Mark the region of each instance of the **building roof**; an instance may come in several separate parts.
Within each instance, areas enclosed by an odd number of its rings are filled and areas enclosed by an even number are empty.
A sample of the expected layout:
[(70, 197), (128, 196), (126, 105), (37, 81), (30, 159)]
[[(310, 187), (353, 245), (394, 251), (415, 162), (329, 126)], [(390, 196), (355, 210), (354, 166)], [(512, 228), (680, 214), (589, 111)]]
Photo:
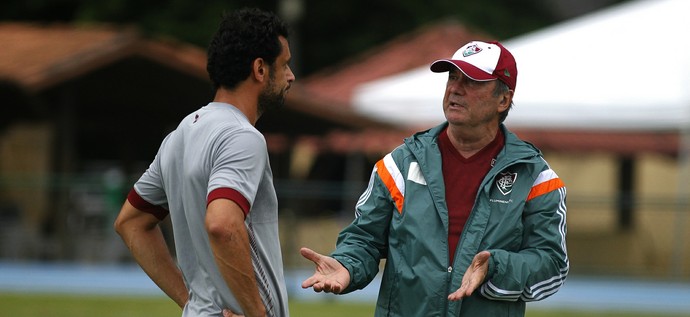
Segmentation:
[[(78, 111), (83, 118), (88, 113), (97, 117), (82, 122), (95, 122), (96, 118), (104, 120), (118, 120), (114, 116), (128, 112), (123, 105), (134, 107), (139, 111), (158, 114), (157, 121), (162, 125), (173, 124), (192, 107), (207, 102), (211, 84), (207, 87), (202, 83), (209, 82), (206, 66), (207, 57), (205, 50), (195, 46), (169, 40), (156, 40), (146, 39), (133, 28), (110, 25), (91, 25), (51, 24), (0, 22), (0, 87), (5, 101), (8, 93), (21, 94), (21, 98), (46, 101), (39, 106), (31, 104), (20, 107), (6, 107), (4, 121), (0, 122), (0, 127), (18, 118), (17, 112), (36, 114), (47, 108), (56, 111), (64, 101), (31, 97), (43, 94), (53, 89), (62, 89), (65, 82), (79, 83), (71, 86), (79, 88), (78, 97), (71, 102), (86, 102), (86, 109), (94, 102), (99, 103), (100, 109), (117, 112), (102, 116), (103, 111)], [(316, 102), (297, 81), (288, 93), (285, 108), (264, 114), (258, 123), (269, 141), (269, 150), (274, 152), (292, 144), (305, 135), (321, 136), (325, 151), (336, 151), (343, 148), (330, 146), (331, 132), (349, 134), (354, 138), (356, 132), (371, 129), (390, 129), (392, 126), (358, 114), (348, 107), (340, 107)], [(360, 151), (364, 148), (350, 146), (347, 151)], [(161, 94), (149, 92), (170, 89), (169, 93)], [(368, 142), (366, 148), (370, 149), (375, 142)], [(113, 84), (118, 87), (106, 87)]]
[[(18, 86), (29, 94), (36, 93), (66, 81), (75, 79), (114, 63), (133, 57), (140, 57), (194, 78), (209, 81), (206, 69), (206, 51), (196, 46), (170, 40), (152, 40), (144, 38), (134, 28), (108, 25), (37, 24), (4, 22), (0, 24), (0, 44), (4, 45), (0, 53), (0, 80)], [(286, 110), (291, 111), (290, 118), (294, 120), (300, 117), (299, 113), (306, 114), (302, 120), (311, 120), (315, 118), (331, 123), (335, 123), (337, 127), (346, 127), (355, 129), (378, 126), (387, 127), (391, 126), (358, 114), (346, 107), (333, 107), (314, 103), (312, 98), (296, 82), (287, 97)], [(275, 114), (267, 114), (262, 121), (270, 121), (272, 116), (285, 116), (287, 112), (283, 111)], [(273, 124), (275, 130), (281, 128)]]
[(127, 56), (137, 55), (151, 57), (159, 62), (193, 76), (206, 78), (205, 66), (206, 62), (206, 53), (193, 46), (175, 42), (148, 41), (139, 36), (133, 29), (104, 26), (79, 26), (60, 24), (46, 25), (19, 23), (0, 23), (0, 43), (4, 46), (0, 53), (0, 80), (15, 82), (30, 91), (38, 91), (56, 84), (83, 74)]
[[(353, 151), (370, 149), (376, 152), (384, 152), (399, 144), (408, 133), (407, 127), (396, 127), (356, 113), (352, 107), (351, 100), (354, 90), (361, 84), (426, 65), (443, 56), (450, 56), (460, 44), (474, 39), (489, 40), (489, 36), (470, 30), (457, 22), (443, 21), (406, 34), (296, 82), (288, 96), (286, 107), (292, 111), (308, 114), (308, 120), (326, 120), (354, 128), (357, 132), (336, 131), (324, 136), (324, 145), (334, 151)], [(205, 51), (194, 46), (172, 41), (155, 41), (144, 39), (134, 29), (99, 25), (78, 26), (61, 24), (46, 25), (19, 23), (0, 23), (0, 44), (4, 45), (0, 52), (0, 81), (15, 83), (28, 93), (41, 91), (127, 57), (138, 56), (146, 58), (199, 79), (207, 80)], [(677, 136), (620, 133), (601, 137), (605, 133), (591, 132), (517, 130), (518, 134), (545, 150), (560, 150), (605, 151), (623, 153), (633, 153), (637, 151), (651, 151), (673, 154), (678, 144)], [(280, 118), (275, 118), (275, 126), (282, 122)], [(641, 137), (650, 142), (640, 143)]]

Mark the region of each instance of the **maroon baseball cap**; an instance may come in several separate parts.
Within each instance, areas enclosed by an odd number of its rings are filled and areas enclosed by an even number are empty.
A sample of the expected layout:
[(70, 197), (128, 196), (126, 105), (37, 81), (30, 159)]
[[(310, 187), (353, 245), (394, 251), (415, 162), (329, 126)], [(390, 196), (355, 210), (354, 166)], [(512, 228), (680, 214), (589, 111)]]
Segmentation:
[(495, 41), (491, 42), (473, 41), (468, 43), (456, 51), (454, 55), (449, 59), (443, 59), (433, 62), (430, 67), (431, 71), (436, 72), (446, 72), (455, 67), (461, 71), (468, 77), (474, 80), (479, 81), (500, 80), (506, 84), (511, 90), (515, 90), (517, 75), (517, 69), (515, 60), (512, 54), (504, 47), (499, 43)]

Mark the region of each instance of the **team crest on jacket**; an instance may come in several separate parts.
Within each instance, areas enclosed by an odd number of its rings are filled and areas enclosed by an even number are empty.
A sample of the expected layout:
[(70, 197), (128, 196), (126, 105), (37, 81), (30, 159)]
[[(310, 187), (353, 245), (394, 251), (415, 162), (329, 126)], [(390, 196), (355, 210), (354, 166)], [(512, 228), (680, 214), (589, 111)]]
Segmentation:
[(503, 195), (507, 195), (511, 192), (513, 188), (513, 184), (514, 184), (517, 178), (517, 173), (505, 172), (499, 174), (499, 176), (496, 181), (496, 184), (499, 190)]

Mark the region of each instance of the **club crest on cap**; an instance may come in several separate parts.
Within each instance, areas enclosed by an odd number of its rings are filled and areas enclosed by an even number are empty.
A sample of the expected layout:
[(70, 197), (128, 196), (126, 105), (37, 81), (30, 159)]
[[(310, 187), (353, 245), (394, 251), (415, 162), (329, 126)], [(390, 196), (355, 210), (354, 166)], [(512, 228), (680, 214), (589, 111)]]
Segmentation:
[(474, 44), (469, 46), (464, 50), (463, 55), (463, 57), (467, 57), (478, 53), (482, 51), (482, 49), (476, 44)]

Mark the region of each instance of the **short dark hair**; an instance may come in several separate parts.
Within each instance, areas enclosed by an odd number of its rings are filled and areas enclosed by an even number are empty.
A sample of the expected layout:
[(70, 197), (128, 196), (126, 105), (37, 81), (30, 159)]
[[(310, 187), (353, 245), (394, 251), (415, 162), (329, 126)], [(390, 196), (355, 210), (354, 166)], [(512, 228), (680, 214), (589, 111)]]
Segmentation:
[(255, 8), (244, 8), (228, 14), (224, 13), (219, 27), (209, 44), (208, 51), (207, 71), (213, 86), (214, 90), (224, 87), (230, 89), (236, 87), (238, 83), (247, 78), (251, 72), (252, 62), (257, 58), (263, 58), (269, 65), (273, 64), (282, 51), (282, 46), (279, 39), (280, 35), (288, 39), (288, 26), (276, 14)]
[[(496, 84), (493, 91), (493, 95), (494, 97), (498, 97), (509, 91), (510, 91), (510, 89), (507, 84), (500, 80), (496, 80)], [(511, 99), (511, 103), (509, 107), (499, 115), (499, 123), (503, 123), (507, 117), (510, 110), (514, 105), (514, 104)]]

